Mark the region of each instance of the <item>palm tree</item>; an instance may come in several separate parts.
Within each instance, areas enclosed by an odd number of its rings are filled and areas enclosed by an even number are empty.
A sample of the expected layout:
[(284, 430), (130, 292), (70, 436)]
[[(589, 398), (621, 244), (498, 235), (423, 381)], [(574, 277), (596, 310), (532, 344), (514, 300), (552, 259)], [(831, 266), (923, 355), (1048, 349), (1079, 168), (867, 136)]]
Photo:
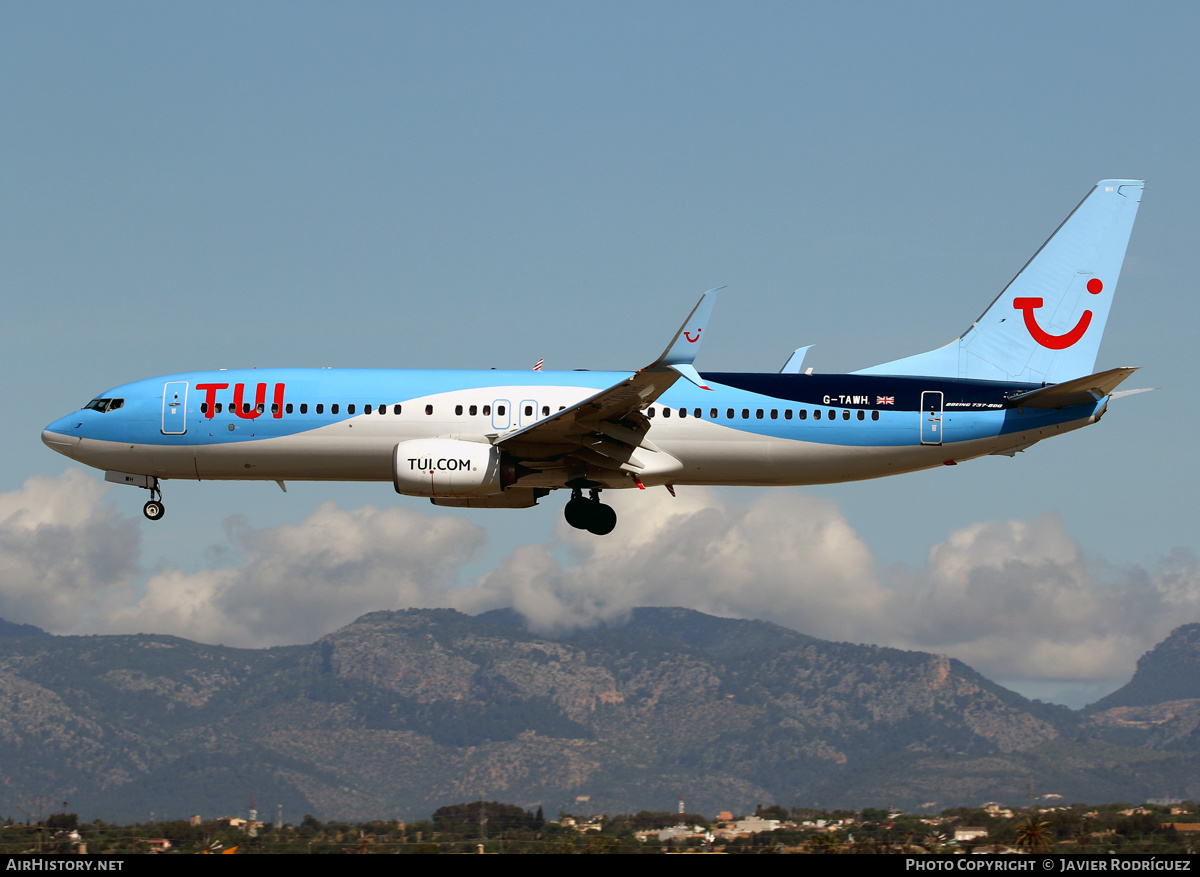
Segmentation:
[(1017, 847), (1028, 852), (1041, 853), (1049, 852), (1048, 836), (1050, 827), (1048, 822), (1040, 821), (1036, 815), (1031, 815), (1026, 821), (1018, 825), (1016, 840)]

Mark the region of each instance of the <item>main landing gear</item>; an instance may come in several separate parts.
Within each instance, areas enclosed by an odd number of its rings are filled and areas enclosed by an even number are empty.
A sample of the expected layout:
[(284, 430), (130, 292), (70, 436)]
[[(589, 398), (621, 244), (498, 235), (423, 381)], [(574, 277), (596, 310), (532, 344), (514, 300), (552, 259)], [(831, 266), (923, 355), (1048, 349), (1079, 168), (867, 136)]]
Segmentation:
[(572, 496), (564, 510), (564, 515), (568, 524), (577, 529), (584, 529), (596, 535), (607, 535), (615, 528), (617, 517), (612, 507), (600, 502), (598, 489), (589, 489), (589, 499), (583, 499), (581, 488), (575, 486), (572, 490)]
[(165, 512), (165, 507), (162, 501), (162, 494), (157, 485), (157, 479), (155, 479), (155, 486), (150, 488), (151, 494), (151, 500), (145, 503), (143, 507), (143, 513), (146, 518), (152, 521), (157, 521), (161, 519)]

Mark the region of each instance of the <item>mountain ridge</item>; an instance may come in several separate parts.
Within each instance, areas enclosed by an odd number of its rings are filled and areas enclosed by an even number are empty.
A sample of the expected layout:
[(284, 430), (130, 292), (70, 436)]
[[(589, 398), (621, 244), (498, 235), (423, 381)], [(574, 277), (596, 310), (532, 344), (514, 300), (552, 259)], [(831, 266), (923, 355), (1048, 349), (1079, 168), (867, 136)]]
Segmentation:
[(213, 815), (242, 808), (251, 796), (323, 818), (420, 818), (443, 804), (484, 797), (569, 810), (582, 795), (598, 811), (667, 809), (683, 789), (693, 810), (751, 809), (755, 803), (921, 806), (934, 797), (941, 805), (1024, 798), (1032, 768), (1062, 789), (1095, 789), (1088, 758), (1106, 763), (1105, 794), (1158, 794), (1171, 782), (1190, 797), (1193, 749), (1134, 728), (1021, 697), (946, 656), (860, 644), (827, 642), (768, 622), (719, 618), (683, 608), (640, 608), (608, 626), (547, 635), (532, 632), (512, 609), (472, 617), (446, 608), (370, 612), (310, 644), (259, 649), (211, 646), (165, 635), (0, 637), (0, 689), (11, 709), (0, 713), (0, 738), (9, 747), (0, 800), (12, 813), (24, 792), (89, 802), (103, 818), (144, 818), (146, 809), (183, 816), (190, 806)]

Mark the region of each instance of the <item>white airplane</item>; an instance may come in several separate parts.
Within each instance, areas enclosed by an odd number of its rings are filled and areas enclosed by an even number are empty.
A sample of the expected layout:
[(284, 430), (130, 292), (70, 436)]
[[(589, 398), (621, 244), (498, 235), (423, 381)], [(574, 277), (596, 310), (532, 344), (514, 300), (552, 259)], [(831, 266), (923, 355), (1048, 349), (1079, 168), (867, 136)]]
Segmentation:
[(152, 521), (164, 516), (160, 481), (172, 479), (286, 481), (391, 481), (397, 493), (429, 498), (435, 505), (480, 508), (527, 508), (557, 488), (572, 491), (564, 513), (570, 525), (600, 535), (613, 531), (617, 515), (599, 499), (600, 490), (686, 485), (801, 485), (866, 479), (951, 464), (990, 454), (1012, 455), (1043, 439), (1097, 422), (1132, 367), (1091, 373), (1144, 185), (1141, 181), (1105, 180), (1095, 187), (969, 329), (945, 347), (844, 375), (800, 373), (804, 347), (776, 374), (696, 372), (693, 364), (717, 291), (706, 292), (659, 358), (637, 372), (311, 369), (221, 370), (156, 377), (113, 388), (43, 430), (42, 440), (55, 451), (106, 472), (106, 480), (151, 490), (143, 514)]

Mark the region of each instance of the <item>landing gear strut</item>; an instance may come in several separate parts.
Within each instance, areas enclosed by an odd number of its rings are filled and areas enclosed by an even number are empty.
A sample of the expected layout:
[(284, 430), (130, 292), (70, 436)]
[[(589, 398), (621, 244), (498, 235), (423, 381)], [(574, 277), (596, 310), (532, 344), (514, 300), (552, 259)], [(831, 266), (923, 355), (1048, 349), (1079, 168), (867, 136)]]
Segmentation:
[(584, 529), (596, 535), (607, 535), (616, 527), (616, 514), (612, 507), (600, 502), (598, 489), (589, 489), (589, 499), (583, 499), (581, 488), (575, 486), (572, 490), (572, 495), (564, 510), (564, 515), (568, 524), (577, 529)]
[(162, 494), (157, 485), (157, 479), (155, 479), (155, 486), (150, 488), (151, 496), (150, 501), (146, 502), (143, 507), (143, 513), (146, 518), (152, 521), (157, 521), (161, 519), (165, 512), (165, 507), (162, 501)]

